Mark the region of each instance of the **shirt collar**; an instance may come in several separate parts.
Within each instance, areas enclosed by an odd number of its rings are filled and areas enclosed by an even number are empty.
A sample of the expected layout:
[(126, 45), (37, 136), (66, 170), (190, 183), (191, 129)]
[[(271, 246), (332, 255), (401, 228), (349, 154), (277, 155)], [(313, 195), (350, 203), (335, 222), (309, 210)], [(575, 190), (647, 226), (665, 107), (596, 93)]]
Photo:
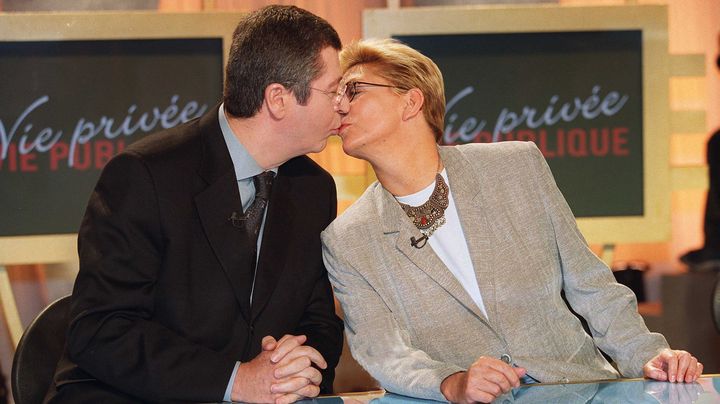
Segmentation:
[[(226, 116), (223, 102), (218, 109), (218, 116), (220, 127), (234, 167), (236, 178), (238, 180), (248, 179), (264, 171), (250, 154), (244, 146), (235, 135), (230, 125)], [(277, 173), (278, 169), (274, 167), (271, 171)]]

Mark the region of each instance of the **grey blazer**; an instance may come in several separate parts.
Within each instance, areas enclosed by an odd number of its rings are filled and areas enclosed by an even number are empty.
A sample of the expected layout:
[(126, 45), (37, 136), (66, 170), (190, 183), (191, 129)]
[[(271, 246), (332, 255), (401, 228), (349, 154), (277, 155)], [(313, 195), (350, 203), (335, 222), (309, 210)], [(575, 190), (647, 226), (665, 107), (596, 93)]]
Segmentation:
[[(439, 147), (488, 315), (487, 319), (429, 245), (419, 250), (410, 245), (410, 238), (421, 236), (392, 195), (378, 183), (372, 184), (361, 198), (323, 232), (323, 255), (335, 293), (345, 312), (345, 330), (354, 358), (390, 392), (444, 401), (439, 388), (444, 377), (467, 368), (481, 356), (499, 357), (508, 353), (516, 365), (527, 368), (529, 375), (542, 382), (617, 378), (619, 374), (598, 351), (598, 347), (613, 358), (621, 375), (628, 377), (642, 376), (642, 366), (668, 344), (662, 335), (649, 332), (637, 311), (636, 299), (629, 289), (616, 283), (609, 269), (591, 252), (577, 227), (571, 211), (555, 183), (548, 166), (533, 142), (505, 142)], [(593, 337), (589, 336), (561, 298), (562, 290), (573, 309), (588, 321)]]

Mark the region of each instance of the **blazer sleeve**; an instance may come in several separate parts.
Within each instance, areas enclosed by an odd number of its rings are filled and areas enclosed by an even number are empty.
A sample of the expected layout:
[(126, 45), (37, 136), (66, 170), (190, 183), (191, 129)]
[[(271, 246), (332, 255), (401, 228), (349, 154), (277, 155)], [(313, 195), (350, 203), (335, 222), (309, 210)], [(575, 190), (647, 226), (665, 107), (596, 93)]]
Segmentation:
[(629, 288), (617, 283), (608, 267), (589, 249), (585, 240), (578, 228), (574, 216), (556, 184), (547, 163), (534, 143), (528, 142), (528, 152), (535, 168), (537, 192), (542, 200), (553, 227), (563, 276), (563, 289), (572, 308), (588, 322), (594, 340), (597, 346), (614, 359), (621, 374), (626, 377), (641, 377), (643, 365), (668, 345), (664, 337), (660, 334), (650, 332), (638, 312), (635, 295)]
[[(317, 279), (311, 296), (296, 333), (308, 336), (307, 344), (318, 350), (323, 356), (328, 365), (326, 369), (320, 369), (323, 379), (321, 383), (321, 394), (329, 394), (333, 392), (333, 385), (335, 370), (342, 352), (343, 336), (343, 323), (335, 313), (335, 303), (332, 290), (325, 267), (323, 267)], [(337, 209), (337, 199), (334, 183), (330, 180), (328, 193), (329, 197), (328, 204), (329, 208), (327, 225), (336, 217)], [(321, 254), (319, 247), (316, 254)]]
[(236, 360), (185, 339), (173, 331), (153, 320), (156, 295), (154, 286), (162, 267), (165, 243), (153, 179), (141, 158), (127, 152), (111, 160), (104, 170), (91, 196), (79, 233), (80, 270), (74, 288), (67, 343), (67, 348), (70, 359), (91, 375), (101, 381), (129, 393), (151, 401), (168, 400), (220, 401)]
[(350, 250), (340, 246), (338, 237), (329, 229), (323, 233), (323, 255), (336, 296), (341, 303), (344, 313), (346, 336), (353, 356), (385, 389), (394, 393), (432, 400), (447, 401), (440, 391), (440, 385), (444, 379), (452, 374), (466, 370), (458, 366), (434, 360), (425, 352), (413, 347), (409, 333), (401, 327), (390, 310), (379, 295), (341, 252)]

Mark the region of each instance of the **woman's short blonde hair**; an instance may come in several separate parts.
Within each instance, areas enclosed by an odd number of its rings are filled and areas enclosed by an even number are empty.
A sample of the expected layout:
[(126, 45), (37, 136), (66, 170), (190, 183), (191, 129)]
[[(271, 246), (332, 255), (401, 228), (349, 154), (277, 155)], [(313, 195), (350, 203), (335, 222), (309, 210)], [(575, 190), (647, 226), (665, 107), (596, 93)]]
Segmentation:
[(372, 39), (352, 43), (341, 51), (340, 56), (341, 67), (344, 72), (357, 65), (370, 65), (374, 68), (373, 72), (387, 80), (393, 85), (403, 89), (419, 89), (424, 97), (423, 114), (425, 119), (435, 134), (436, 142), (442, 137), (445, 111), (445, 100), (443, 79), (440, 70), (432, 60), (414, 49), (396, 40), (390, 39)]

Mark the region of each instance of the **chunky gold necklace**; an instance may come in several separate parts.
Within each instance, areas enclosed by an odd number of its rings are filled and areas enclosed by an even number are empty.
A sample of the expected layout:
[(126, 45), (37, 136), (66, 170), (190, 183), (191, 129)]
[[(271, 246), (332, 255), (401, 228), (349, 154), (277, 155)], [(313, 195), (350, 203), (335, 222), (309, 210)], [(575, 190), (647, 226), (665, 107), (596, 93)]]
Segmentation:
[[(398, 202), (402, 208), (415, 225), (424, 236), (418, 240), (411, 239), (411, 245), (417, 248), (422, 248), (425, 244), (430, 236), (440, 227), (446, 223), (446, 221), (444, 213), (449, 204), (449, 189), (441, 174), (437, 172), (435, 180), (435, 187), (428, 201), (419, 206), (414, 207), (403, 203)], [(425, 241), (420, 245), (420, 241)]]

